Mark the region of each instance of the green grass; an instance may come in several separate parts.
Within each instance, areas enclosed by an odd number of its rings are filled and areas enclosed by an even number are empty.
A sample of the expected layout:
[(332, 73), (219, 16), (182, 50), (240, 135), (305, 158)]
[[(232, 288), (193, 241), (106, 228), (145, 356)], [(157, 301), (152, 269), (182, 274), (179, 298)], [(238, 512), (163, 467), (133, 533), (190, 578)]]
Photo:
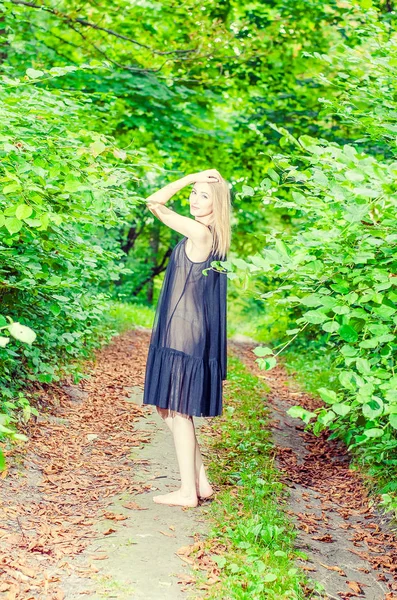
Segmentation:
[(279, 361), (285, 368), (288, 374), (294, 379), (294, 383), (298, 384), (301, 389), (314, 396), (319, 397), (317, 389), (321, 387), (325, 387), (329, 389), (339, 389), (340, 385), (333, 363), (334, 357), (326, 347), (315, 348), (314, 344), (306, 347), (288, 347), (278, 357)]
[[(288, 490), (279, 480), (279, 475), (274, 466), (274, 450), (271, 442), (266, 403), (267, 386), (263, 381), (252, 375), (240, 361), (233, 356), (228, 359), (228, 385), (225, 389), (223, 414), (216, 423), (217, 436), (201, 433), (213, 459), (208, 466), (208, 473), (211, 481), (223, 489), (209, 506), (207, 515), (212, 528), (205, 542), (207, 551), (220, 568), (220, 583), (214, 584), (205, 598), (213, 600), (245, 599), (292, 600), (315, 597), (321, 597), (321, 586), (310, 580), (297, 562), (298, 557), (307, 558), (305, 554), (295, 549), (294, 544), (297, 532), (285, 511), (288, 507)], [(211, 552), (219, 543), (227, 547), (220, 555)], [(205, 576), (198, 572), (198, 584), (205, 583)]]
[(155, 311), (155, 307), (135, 304), (129, 304), (115, 301), (110, 304), (110, 309), (107, 315), (107, 320), (113, 329), (120, 333), (129, 329), (139, 326), (150, 328), (152, 327)]
[(243, 294), (231, 293), (228, 302), (228, 336), (230, 337), (237, 333), (243, 335), (253, 338), (259, 343), (267, 343), (271, 340), (276, 339), (284, 339), (284, 335), (290, 324), (287, 318), (280, 307), (276, 305), (274, 299), (270, 298), (266, 300), (266, 303), (259, 302)]

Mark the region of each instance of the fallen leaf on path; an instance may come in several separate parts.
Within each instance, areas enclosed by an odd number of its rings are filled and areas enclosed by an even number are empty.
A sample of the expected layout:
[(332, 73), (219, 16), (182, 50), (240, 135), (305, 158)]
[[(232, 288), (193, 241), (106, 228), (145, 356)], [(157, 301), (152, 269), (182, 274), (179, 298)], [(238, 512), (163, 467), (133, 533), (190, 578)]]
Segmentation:
[(106, 519), (110, 520), (114, 520), (119, 521), (128, 519), (129, 518), (125, 515), (121, 514), (117, 514), (110, 512), (106, 512), (102, 514)]
[(194, 560), (191, 559), (185, 556), (181, 555), (177, 553), (176, 553), (179, 557), (182, 560), (190, 565), (194, 565)]
[(346, 573), (339, 567), (337, 566), (333, 566), (325, 565), (324, 563), (320, 562), (319, 563), (319, 564), (326, 568), (326, 569), (337, 572), (341, 575), (346, 577)]
[(184, 555), (188, 555), (191, 553), (192, 549), (192, 545), (187, 545), (189, 546), (184, 546), (179, 548), (176, 552), (176, 554), (181, 555), (186, 554)]
[(123, 507), (132, 510), (148, 510), (148, 508), (142, 507), (140, 506), (136, 503), (132, 501), (130, 502), (126, 502), (123, 504), (122, 505)]
[(362, 594), (363, 592), (362, 588), (361, 587), (362, 584), (359, 583), (354, 581), (346, 581), (347, 584), (352, 590), (358, 594)]
[(330, 534), (325, 534), (321, 536), (312, 536), (312, 539), (315, 540), (326, 542), (334, 542), (334, 540)]

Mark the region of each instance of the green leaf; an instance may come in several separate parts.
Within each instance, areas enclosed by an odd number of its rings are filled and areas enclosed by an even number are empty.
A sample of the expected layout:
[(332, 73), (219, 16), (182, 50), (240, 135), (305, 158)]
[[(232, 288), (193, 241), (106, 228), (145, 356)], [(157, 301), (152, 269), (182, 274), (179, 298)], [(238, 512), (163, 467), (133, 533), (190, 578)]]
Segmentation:
[(21, 221), (15, 217), (11, 217), (5, 219), (4, 225), (8, 231), (11, 235), (20, 231), (23, 225), (22, 221)]
[(6, 467), (6, 463), (4, 454), (2, 450), (0, 448), (0, 471), (4, 471)]
[(300, 303), (306, 306), (309, 306), (313, 307), (317, 306), (322, 305), (322, 301), (323, 297), (319, 294), (313, 293), (303, 297), (300, 299)]
[(99, 140), (97, 140), (90, 145), (89, 148), (94, 157), (96, 157), (100, 154), (106, 149), (106, 145), (102, 142)]
[(379, 196), (381, 192), (380, 191), (369, 188), (361, 187), (360, 187), (352, 189), (353, 193), (359, 196), (367, 197), (371, 198), (375, 198)]
[(277, 576), (275, 573), (269, 572), (261, 576), (261, 581), (266, 582), (272, 582), (277, 580)]
[(256, 356), (261, 357), (266, 356), (270, 354), (271, 355), (273, 354), (273, 350), (270, 348), (268, 347), (258, 346), (253, 349), (253, 352)]
[(340, 325), (337, 321), (328, 321), (322, 324), (322, 329), (327, 332), (332, 333), (339, 331)]
[(343, 314), (347, 314), (351, 313), (351, 311), (350, 306), (337, 304), (332, 307), (332, 311), (336, 314), (342, 315)]
[(29, 218), (25, 218), (25, 223), (29, 225), (31, 227), (39, 227), (43, 224), (42, 223), (40, 219), (32, 218), (34, 219)]
[(2, 189), (2, 192), (5, 194), (9, 194), (14, 192), (20, 190), (20, 185), (18, 182), (14, 182), (10, 184), (9, 184)]
[(270, 179), (269, 178), (265, 178), (261, 181), (260, 185), (261, 189), (265, 191), (269, 190), (272, 186), (272, 183)]
[(371, 372), (371, 368), (370, 364), (368, 360), (364, 358), (357, 358), (356, 363), (356, 364), (358, 371), (365, 375), (369, 375)]
[(18, 433), (14, 433), (12, 436), (13, 441), (14, 440), (23, 441), (27, 442), (29, 438), (26, 435)]
[(380, 428), (371, 428), (363, 431), (363, 433), (367, 438), (371, 438), (382, 437), (384, 433), (384, 430)]
[(339, 283), (332, 284), (331, 283), (330, 288), (338, 293), (345, 294), (347, 294), (350, 290), (348, 284), (343, 282), (339, 282)]
[(323, 400), (327, 403), (332, 404), (338, 401), (338, 397), (335, 391), (327, 389), (327, 388), (322, 387), (317, 389), (318, 392)]
[(351, 411), (351, 406), (345, 403), (336, 403), (332, 405), (332, 407), (333, 411), (337, 414), (341, 416), (345, 416), (346, 415)]
[(343, 387), (347, 389), (352, 391), (356, 389), (355, 378), (355, 373), (352, 371), (341, 371), (338, 377), (340, 382)]
[(275, 241), (275, 245), (278, 250), (279, 250), (280, 254), (282, 254), (287, 257), (289, 257), (291, 253), (288, 247), (282, 240), (277, 238)]
[(273, 168), (269, 168), (267, 172), (267, 175), (274, 181), (278, 184), (280, 182), (280, 178), (278, 174)]
[(327, 186), (329, 182), (328, 178), (324, 172), (318, 169), (315, 169), (312, 177), (313, 181), (318, 184), (323, 186)]
[(10, 339), (9, 337), (0, 336), (0, 347), (4, 347), (3, 348), (9, 343)]
[(244, 196), (254, 196), (255, 192), (255, 191), (251, 186), (243, 185), (242, 188), (242, 192)]
[(395, 429), (397, 429), (397, 413), (394, 413), (389, 415), (389, 422), (391, 426)]
[(32, 214), (33, 210), (31, 207), (25, 204), (21, 204), (16, 208), (15, 217), (20, 220), (28, 218)]
[(335, 412), (332, 410), (328, 410), (327, 412), (322, 414), (318, 416), (318, 422), (325, 426), (327, 426), (336, 416)]
[(360, 348), (364, 348), (366, 349), (371, 348), (375, 348), (379, 345), (380, 341), (379, 337), (372, 337), (374, 338), (370, 338), (366, 339), (359, 343)]
[(264, 358), (260, 358), (256, 359), (256, 361), (261, 370), (269, 370), (276, 366), (277, 362), (276, 357), (272, 356), (265, 359)]
[(211, 555), (211, 559), (218, 565), (218, 567), (222, 569), (225, 565), (227, 561), (226, 562), (226, 557), (218, 555)]
[(6, 427), (0, 423), (0, 433), (2, 433), (8, 435), (8, 436), (14, 433), (15, 433), (15, 431), (7, 427)]
[(344, 340), (348, 342), (356, 342), (358, 339), (358, 335), (355, 329), (354, 329), (350, 326), (345, 324), (340, 327), (338, 331), (339, 336)]
[(383, 412), (383, 403), (381, 399), (377, 397), (373, 397), (370, 401), (362, 406), (362, 411), (364, 416), (369, 419), (372, 420), (380, 416)]
[(304, 422), (308, 423), (311, 419), (316, 417), (316, 413), (309, 411), (298, 405), (297, 405), (290, 407), (286, 412), (287, 414), (293, 418), (299, 418), (303, 420)]
[(11, 336), (18, 340), (31, 345), (36, 338), (36, 334), (33, 330), (26, 326), (22, 325), (18, 322), (15, 322), (8, 325), (8, 330)]
[(314, 311), (308, 311), (302, 315), (302, 318), (306, 321), (310, 323), (317, 324), (323, 323), (324, 321), (328, 320), (328, 317), (322, 312), (312, 310)]
[(360, 171), (356, 169), (352, 169), (354, 170), (347, 170), (345, 173), (345, 177), (350, 181), (355, 182), (362, 181), (365, 179), (365, 175)]
[(36, 79), (44, 75), (45, 74), (43, 71), (34, 69), (35, 68), (29, 68), (26, 70), (26, 74), (29, 78), (34, 79)]

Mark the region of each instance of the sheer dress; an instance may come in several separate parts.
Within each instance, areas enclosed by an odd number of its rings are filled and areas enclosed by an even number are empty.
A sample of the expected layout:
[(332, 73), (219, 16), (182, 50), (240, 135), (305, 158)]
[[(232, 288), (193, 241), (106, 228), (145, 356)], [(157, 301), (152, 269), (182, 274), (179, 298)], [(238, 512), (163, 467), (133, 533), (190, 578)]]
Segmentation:
[(205, 276), (202, 271), (210, 266), (212, 260), (226, 260), (212, 251), (205, 261), (193, 262), (186, 255), (185, 245), (188, 238), (184, 237), (173, 249), (166, 270), (156, 310), (146, 363), (143, 404), (150, 404), (191, 416), (216, 416), (222, 414), (222, 381), (226, 379), (227, 371), (226, 311), (227, 283), (227, 275), (210, 268)]

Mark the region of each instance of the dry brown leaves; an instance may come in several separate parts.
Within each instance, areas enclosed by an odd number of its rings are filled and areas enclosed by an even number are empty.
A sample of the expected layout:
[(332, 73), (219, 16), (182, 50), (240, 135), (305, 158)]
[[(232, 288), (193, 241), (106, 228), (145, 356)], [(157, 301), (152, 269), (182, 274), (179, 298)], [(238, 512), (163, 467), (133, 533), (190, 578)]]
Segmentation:
[[(179, 582), (185, 586), (181, 588), (184, 591), (194, 584), (195, 589), (205, 590), (209, 590), (213, 584), (217, 583), (220, 579), (220, 570), (217, 564), (209, 555), (209, 551), (204, 541), (200, 540), (198, 533), (194, 537), (195, 540), (193, 544), (179, 548), (176, 554), (194, 570), (199, 570), (206, 573), (205, 582), (199, 584), (193, 574), (180, 574)], [(215, 542), (211, 547), (211, 555), (223, 555), (226, 549), (224, 545)]]
[[(47, 416), (27, 425), (24, 432), (29, 436), (29, 442), (7, 454), (9, 469), (2, 477), (0, 496), (0, 590), (7, 600), (26, 600), (44, 597), (48, 600), (61, 600), (64, 595), (58, 585), (61, 573), (77, 571), (79, 575), (88, 577), (100, 569), (89, 559), (86, 568), (78, 568), (73, 565), (73, 557), (81, 553), (92, 539), (102, 535), (112, 535), (126, 521), (127, 516), (106, 511), (110, 497), (122, 492), (137, 493), (143, 489), (133, 481), (135, 461), (128, 457), (132, 448), (148, 441), (142, 432), (135, 431), (134, 424), (144, 413), (144, 409), (126, 400), (129, 386), (143, 386), (143, 380), (149, 336), (148, 332), (135, 330), (114, 338), (112, 343), (97, 353), (96, 361), (87, 365), (90, 378), (81, 381), (78, 386), (64, 387), (71, 382), (42, 387), (38, 401), (41, 413)], [(101, 534), (94, 530), (92, 525), (101, 520), (108, 520), (110, 527)], [(135, 502), (125, 502), (124, 507), (132, 511), (141, 509)], [(93, 554), (92, 561), (102, 560), (106, 556)]]
[[(359, 472), (349, 469), (349, 456), (344, 446), (336, 440), (327, 440), (327, 433), (323, 431), (319, 437), (303, 431), (304, 426), (299, 426), (307, 454), (300, 463), (298, 457), (292, 448), (276, 447), (278, 460), (282, 467), (284, 482), (287, 486), (297, 483), (317, 492), (321, 498), (322, 515), (320, 520), (322, 524), (327, 524), (327, 510), (336, 509), (345, 520), (343, 527), (352, 530), (352, 539), (355, 545), (364, 540), (368, 551), (352, 551), (364, 559), (377, 571), (377, 578), (381, 581), (387, 582), (390, 592), (385, 600), (395, 600), (397, 596), (397, 538), (389, 532), (385, 533), (373, 517), (373, 509), (369, 504), (368, 495)], [(291, 406), (298, 404), (309, 410), (322, 406), (322, 401), (287, 386), (285, 382), (290, 378), (283, 367), (279, 365), (270, 371), (261, 371), (255, 361), (256, 357), (252, 352), (253, 344), (228, 342), (230, 347), (238, 358), (243, 361), (253, 374), (261, 376), (269, 387), (271, 391), (265, 395), (276, 411), (279, 398)], [(297, 514), (298, 520), (297, 526), (312, 535), (313, 539), (319, 540), (325, 543), (333, 541), (330, 535), (323, 539), (316, 535), (318, 517), (309, 513)], [(352, 592), (340, 593), (342, 599), (353, 597), (360, 594), (358, 582), (347, 582)], [(364, 525), (349, 522), (349, 517), (361, 515), (365, 521)], [(331, 566), (326, 567), (336, 570), (340, 567)]]

